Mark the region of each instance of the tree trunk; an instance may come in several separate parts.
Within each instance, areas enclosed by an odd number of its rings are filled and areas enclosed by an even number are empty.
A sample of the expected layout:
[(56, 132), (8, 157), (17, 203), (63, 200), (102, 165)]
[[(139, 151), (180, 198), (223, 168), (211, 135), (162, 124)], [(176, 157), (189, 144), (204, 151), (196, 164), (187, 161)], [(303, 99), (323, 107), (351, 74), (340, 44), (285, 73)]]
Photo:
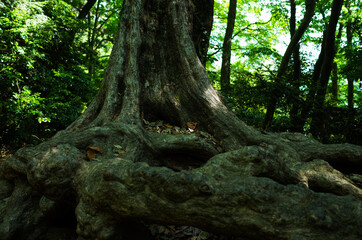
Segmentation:
[(193, 27), (192, 40), (195, 46), (196, 51), (203, 66), (205, 66), (207, 61), (207, 54), (209, 45), (209, 41), (211, 33), (213, 22), (214, 0), (193, 0), (192, 3), (194, 6), (193, 23)]
[(312, 110), (314, 103), (320, 74), (322, 66), (324, 59), (325, 43), (325, 39), (326, 31), (324, 31), (322, 40), (321, 49), (319, 56), (314, 66), (314, 68), (311, 81), (305, 103), (304, 104), (301, 113), (301, 124), (299, 127), (300, 131), (302, 131), (303, 127), (309, 116), (311, 110)]
[[(354, 123), (355, 116), (354, 107), (354, 79), (350, 76), (347, 77), (348, 87), (348, 93), (347, 97), (348, 101), (348, 124), (349, 124), (347, 128), (347, 141), (350, 142), (353, 135), (352, 131)], [(347, 45), (347, 49), (351, 54), (352, 50), (352, 38), (353, 34), (352, 29), (352, 24), (350, 19), (348, 19), (347, 26), (346, 25)], [(347, 9), (350, 11), (350, 2), (349, 0), (346, 4)]]
[[(293, 77), (292, 84), (294, 88), (293, 96), (291, 96), (292, 100), (291, 99), (292, 107), (290, 111), (290, 117), (292, 125), (292, 131), (299, 131), (298, 126), (301, 126), (300, 121), (299, 114), (298, 114), (301, 107), (300, 100), (300, 89), (299, 91), (300, 85), (301, 66), (300, 55), (300, 45), (298, 44), (295, 48), (293, 52), (293, 61), (294, 59), (293, 68)], [(290, 0), (291, 17), (290, 18), (290, 31), (291, 39), (295, 33), (296, 29), (296, 4), (294, 0)]]
[(89, 13), (91, 9), (96, 2), (98, 0), (88, 0), (87, 2), (82, 8), (77, 17), (79, 19), (84, 19)]
[[(52, 234), (62, 232), (65, 239), (137, 239), (148, 238), (147, 234), (141, 234), (150, 223), (194, 226), (215, 233), (254, 239), (357, 239), (362, 236), (361, 187), (362, 148), (354, 145), (323, 145), (300, 134), (263, 134), (247, 126), (226, 108), (211, 85), (197, 53), (192, 37), (196, 31), (193, 24), (196, 13), (206, 8), (196, 9), (192, 2), (180, 0), (126, 0), (122, 11), (118, 33), (101, 89), (86, 111), (64, 131), (60, 131), (51, 139), (37, 146), (23, 148), (0, 164), (0, 239), (51, 239)], [(356, 174), (345, 175), (331, 166), (343, 171)], [(180, 130), (182, 126), (190, 130)]]
[[(276, 83), (280, 82), (287, 69), (291, 55), (292, 55), (294, 50), (298, 45), (299, 40), (300, 40), (304, 33), (307, 29), (311, 20), (314, 15), (314, 11), (316, 3), (316, 0), (306, 0), (306, 11), (303, 18), (302, 22), (293, 36), (284, 54), (280, 65), (278, 69), (278, 73), (276, 79)], [(264, 119), (263, 128), (267, 130), (271, 127), (272, 122), (278, 101), (282, 95), (278, 86), (275, 86), (272, 92), (272, 95), (269, 101), (265, 118)]]
[(324, 141), (328, 138), (324, 124), (324, 104), (328, 83), (332, 70), (335, 53), (335, 48), (336, 28), (340, 14), (343, 3), (343, 0), (334, 0), (333, 2), (331, 14), (328, 25), (325, 37), (325, 43), (324, 60), (322, 65), (315, 98), (313, 111), (312, 116), (311, 128), (310, 130), (313, 136), (318, 136)]
[(230, 2), (228, 14), (227, 26), (224, 38), (223, 47), (222, 60), (221, 73), (220, 80), (221, 90), (223, 93), (227, 93), (230, 89), (230, 79), (231, 57), (231, 50), (232, 40), (235, 22), (237, 7), (237, 0), (230, 0)]
[[(331, 88), (332, 98), (332, 103), (335, 107), (337, 105), (338, 97), (338, 66), (336, 62), (333, 62), (333, 65), (331, 75), (332, 84)], [(335, 54), (337, 54), (339, 49), (343, 28), (343, 24), (340, 23), (340, 24), (338, 32), (336, 39), (335, 50)]]

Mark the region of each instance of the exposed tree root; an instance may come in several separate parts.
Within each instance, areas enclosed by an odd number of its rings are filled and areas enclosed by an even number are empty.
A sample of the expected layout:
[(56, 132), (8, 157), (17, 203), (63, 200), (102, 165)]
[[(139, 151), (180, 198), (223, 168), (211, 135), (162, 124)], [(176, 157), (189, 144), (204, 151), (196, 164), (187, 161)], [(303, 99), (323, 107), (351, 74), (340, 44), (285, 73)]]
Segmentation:
[[(179, 135), (159, 134), (133, 128), (118, 129), (107, 127), (92, 128), (76, 132), (67, 132), (60, 133), (50, 141), (35, 147), (24, 148), (17, 152), (14, 158), (7, 159), (1, 166), (5, 178), (10, 180), (19, 175), (26, 176), (33, 189), (37, 189), (38, 199), (44, 194), (47, 198), (72, 206), (77, 206), (76, 214), (78, 223), (77, 232), (79, 239), (95, 238), (100, 239), (113, 239), (124, 230), (121, 223), (139, 220), (152, 223), (183, 225), (191, 225), (209, 231), (254, 239), (292, 239), (298, 237), (308, 239), (335, 239), (339, 236), (345, 239), (351, 239), (362, 234), (361, 220), (362, 216), (361, 207), (362, 191), (355, 183), (321, 159), (304, 162), (295, 158), (296, 152), (288, 153), (277, 145), (262, 144), (242, 147), (238, 150), (222, 153), (218, 153), (215, 147), (197, 135)], [(2, 210), (6, 219), (11, 216), (5, 211), (14, 195), (13, 191), (24, 191), (16, 185), (12, 190), (7, 190), (2, 197), (5, 204)], [(97, 161), (89, 161), (86, 156), (87, 146), (94, 144), (102, 149)], [(115, 143), (124, 146), (124, 154), (115, 154), (114, 149)], [(201, 163), (190, 170), (182, 171), (192, 161)], [(22, 186), (26, 186), (30, 195), (33, 190), (23, 181)], [(9, 225), (4, 220), (0, 225), (0, 230)], [(177, 161), (181, 161), (190, 158), (184, 165), (177, 165)], [(166, 159), (174, 159), (171, 164)], [(26, 228), (31, 228), (30, 224), (25, 224)], [(343, 229), (339, 224), (343, 221)]]
[[(184, 224), (196, 226), (209, 231), (227, 233), (231, 235), (244, 236), (253, 239), (292, 239), (298, 237), (304, 239), (335, 239), (339, 236), (350, 239), (361, 234), (361, 221), (360, 200), (351, 196), (340, 197), (330, 194), (316, 193), (303, 186), (295, 185), (281, 185), (274, 181), (267, 178), (237, 175), (232, 173), (225, 176), (206, 174), (197, 170), (177, 173), (169, 169), (150, 167), (144, 163), (133, 163), (129, 161), (110, 160), (106, 163), (85, 164), (77, 183), (78, 191), (82, 192), (82, 198), (76, 212), (84, 212), (93, 211), (108, 212), (108, 217), (127, 220), (140, 219), (147, 221), (172, 224)], [(81, 230), (77, 234), (94, 236), (87, 227), (82, 227), (84, 234)], [(338, 225), (348, 223), (350, 227), (343, 229)], [(78, 218), (79, 224), (88, 225)], [(85, 188), (83, 183), (90, 187)], [(204, 171), (210, 167), (205, 166)], [(106, 221), (107, 227), (111, 226)]]

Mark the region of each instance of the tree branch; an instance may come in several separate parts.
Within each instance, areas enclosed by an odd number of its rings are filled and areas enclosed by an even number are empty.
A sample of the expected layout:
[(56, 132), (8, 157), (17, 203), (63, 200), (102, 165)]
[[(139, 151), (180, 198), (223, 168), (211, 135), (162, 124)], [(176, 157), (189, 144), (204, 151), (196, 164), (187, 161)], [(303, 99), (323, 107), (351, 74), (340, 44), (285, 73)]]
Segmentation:
[(84, 19), (89, 13), (91, 9), (96, 2), (98, 0), (88, 0), (86, 4), (83, 7), (79, 13), (77, 18), (80, 19)]

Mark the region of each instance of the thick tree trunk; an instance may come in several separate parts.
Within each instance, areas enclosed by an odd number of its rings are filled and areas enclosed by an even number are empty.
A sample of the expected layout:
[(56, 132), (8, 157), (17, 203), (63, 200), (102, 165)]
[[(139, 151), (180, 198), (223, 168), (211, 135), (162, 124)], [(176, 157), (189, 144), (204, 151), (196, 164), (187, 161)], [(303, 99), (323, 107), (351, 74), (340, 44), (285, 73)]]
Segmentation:
[[(193, 18), (197, 12), (192, 2), (180, 0), (125, 0), (118, 33), (103, 83), (99, 92), (85, 112), (65, 130), (58, 133), (52, 139), (37, 146), (22, 148), (11, 158), (7, 159), (0, 164), (0, 239), (49, 239), (52, 234), (70, 229), (61, 239), (136, 239), (127, 234), (143, 233), (145, 223), (191, 225), (216, 233), (243, 237), (247, 239), (355, 239), (362, 237), (361, 212), (362, 193), (361, 186), (362, 148), (354, 145), (323, 145), (300, 134), (263, 134), (247, 126), (227, 109), (222, 103), (217, 92), (213, 89), (196, 51), (192, 36), (195, 32)], [(153, 124), (157, 120), (163, 120), (166, 124)], [(137, 238), (146, 238), (148, 234), (138, 234)], [(345, 175), (331, 166), (351, 174)], [(73, 220), (69, 225), (63, 225), (69, 219)], [(190, 128), (188, 132), (180, 127)]]
[(237, 5), (237, 0), (230, 0), (228, 15), (227, 26), (224, 38), (223, 47), (222, 60), (221, 73), (220, 80), (221, 90), (223, 93), (227, 93), (230, 89), (230, 79), (231, 57), (231, 50), (232, 40), (235, 22), (236, 17)]
[[(278, 73), (275, 81), (278, 83), (286, 72), (289, 62), (290, 58), (298, 44), (299, 41), (308, 27), (311, 20), (314, 15), (314, 11), (316, 3), (316, 0), (306, 0), (306, 11), (303, 18), (302, 22), (293, 36), (283, 56), (282, 60), (278, 69)], [(272, 122), (277, 105), (278, 101), (282, 95), (279, 88), (276, 86), (273, 90), (268, 105), (266, 114), (264, 119), (263, 128), (267, 130), (271, 127)]]
[(329, 21), (328, 26), (325, 37), (325, 43), (324, 60), (322, 65), (315, 98), (313, 111), (312, 116), (311, 128), (310, 130), (313, 136), (320, 137), (324, 142), (328, 137), (326, 135), (324, 123), (324, 104), (328, 83), (331, 73), (333, 65), (335, 54), (335, 48), (336, 28), (340, 14), (343, 3), (343, 0), (334, 0), (333, 2), (331, 14)]

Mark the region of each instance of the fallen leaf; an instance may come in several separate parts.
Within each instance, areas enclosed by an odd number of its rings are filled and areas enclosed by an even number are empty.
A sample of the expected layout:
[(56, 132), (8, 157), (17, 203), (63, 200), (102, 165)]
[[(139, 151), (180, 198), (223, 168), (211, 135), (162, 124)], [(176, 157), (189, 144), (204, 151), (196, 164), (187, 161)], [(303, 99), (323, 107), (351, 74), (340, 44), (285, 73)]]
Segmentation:
[(88, 151), (87, 149), (86, 155), (88, 160), (91, 161), (96, 157), (96, 154), (93, 150), (89, 149)]
[(96, 154), (100, 152), (100, 148), (98, 147), (93, 147), (89, 146), (88, 148), (87, 146), (86, 156), (90, 162), (91, 161), (94, 160), (96, 156)]
[(195, 130), (197, 126), (198, 123), (196, 122), (187, 122), (187, 127), (190, 129)]
[(98, 147), (92, 147), (90, 146), (86, 149), (90, 149), (96, 152), (100, 152), (100, 148)]

